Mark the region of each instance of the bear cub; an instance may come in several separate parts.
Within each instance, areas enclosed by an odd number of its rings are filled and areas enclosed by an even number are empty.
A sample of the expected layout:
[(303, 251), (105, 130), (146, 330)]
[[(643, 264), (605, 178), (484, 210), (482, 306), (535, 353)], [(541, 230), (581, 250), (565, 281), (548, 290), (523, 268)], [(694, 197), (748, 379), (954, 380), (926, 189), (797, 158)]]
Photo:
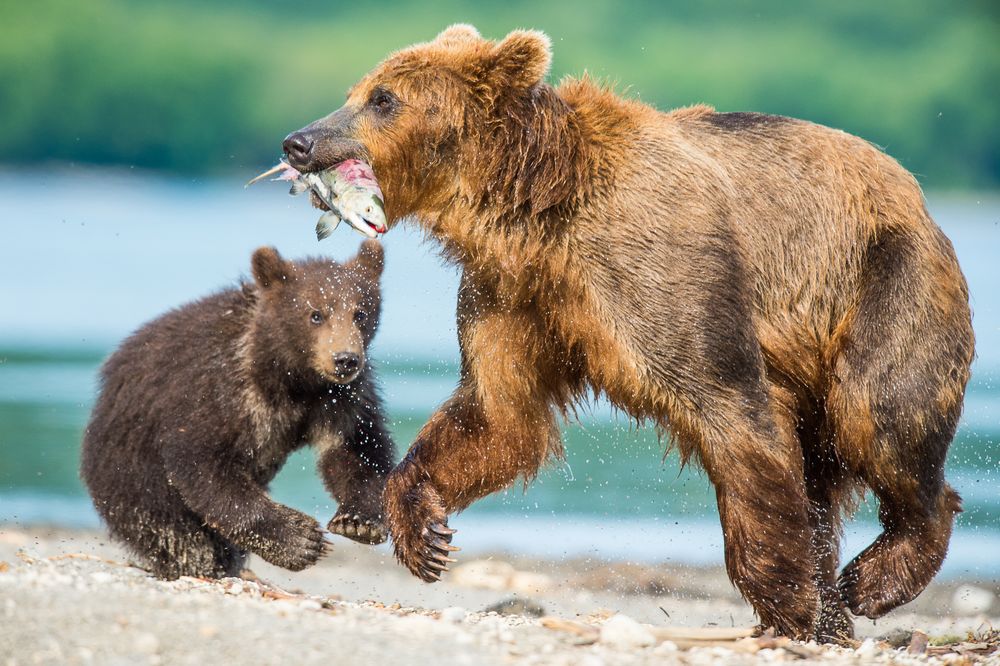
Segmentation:
[(176, 309), (143, 326), (123, 343), (102, 368), (100, 394), (83, 439), (82, 477), (112, 536), (127, 546), (150, 571), (160, 578), (239, 576), (249, 552), (289, 570), (300, 570), (316, 562), (328, 547), (320, 524), (310, 516), (272, 501), (266, 489), (291, 452), (310, 443), (318, 449), (318, 468), (325, 485), (339, 506), (328, 530), (367, 544), (386, 540), (381, 501), (385, 478), (395, 458), (375, 377), (365, 354), (379, 323), (383, 248), (375, 241), (366, 241), (355, 258), (342, 264), (323, 259), (285, 261), (274, 248), (259, 248), (252, 257), (253, 280)]

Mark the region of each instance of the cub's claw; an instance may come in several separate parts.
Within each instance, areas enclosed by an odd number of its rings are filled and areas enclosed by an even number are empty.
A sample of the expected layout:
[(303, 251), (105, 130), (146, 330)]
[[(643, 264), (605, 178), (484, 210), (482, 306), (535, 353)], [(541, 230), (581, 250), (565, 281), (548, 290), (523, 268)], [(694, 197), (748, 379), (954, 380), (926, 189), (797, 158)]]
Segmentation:
[(388, 535), (385, 525), (377, 518), (365, 518), (358, 514), (338, 513), (331, 520), (327, 528), (331, 533), (338, 534), (358, 542), (370, 545), (380, 544), (386, 541)]

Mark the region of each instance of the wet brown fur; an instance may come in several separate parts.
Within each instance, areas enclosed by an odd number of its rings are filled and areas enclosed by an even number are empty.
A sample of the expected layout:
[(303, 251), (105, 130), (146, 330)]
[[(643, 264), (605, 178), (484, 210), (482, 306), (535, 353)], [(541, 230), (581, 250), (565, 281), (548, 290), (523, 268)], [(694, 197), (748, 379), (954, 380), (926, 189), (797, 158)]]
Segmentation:
[[(293, 451), (312, 443), (318, 450), (318, 469), (327, 488), (339, 505), (329, 530), (368, 544), (386, 539), (381, 502), (385, 479), (395, 457), (374, 375), (364, 355), (378, 327), (383, 249), (374, 241), (365, 243), (358, 257), (343, 265), (324, 259), (287, 262), (272, 248), (261, 248), (252, 256), (254, 282), (227, 289), (174, 310), (149, 323), (127, 339), (102, 368), (101, 391), (84, 436), (81, 473), (97, 509), (113, 537), (125, 545), (154, 575), (170, 579), (185, 575), (207, 577), (238, 576), (249, 552), (277, 565), (297, 571), (316, 562), (327, 546), (316, 519), (270, 499), (266, 488)], [(334, 355), (342, 351), (361, 356), (357, 373), (336, 375)], [(358, 310), (367, 314), (359, 324)]]
[[(594, 390), (631, 415), (669, 430), (683, 459), (701, 463), (717, 491), (729, 575), (766, 625), (798, 638), (849, 636), (853, 628), (845, 610), (875, 618), (918, 595), (940, 566), (960, 498), (944, 481), (943, 464), (960, 412), (974, 347), (967, 290), (951, 245), (931, 219), (913, 176), (869, 143), (848, 134), (799, 120), (751, 113), (719, 113), (703, 105), (663, 113), (615, 94), (585, 78), (548, 86), (549, 42), (540, 32), (516, 31), (498, 43), (483, 39), (469, 26), (453, 26), (435, 40), (393, 54), (351, 89), (345, 108), (307, 128), (318, 135), (315, 170), (352, 155), (370, 160), (385, 192), (390, 224), (412, 215), (463, 270), (458, 309), (463, 378), (453, 397), (430, 420), (387, 483), (386, 505), (397, 555), (415, 574), (433, 581), (441, 569), (426, 553), (445, 551), (431, 529), (471, 501), (534, 475), (546, 457), (560, 453), (555, 417)], [(879, 498), (884, 534), (837, 577), (841, 518), (866, 486)], [(397, 101), (387, 113), (375, 112), (371, 101), (378, 90), (390, 90)]]

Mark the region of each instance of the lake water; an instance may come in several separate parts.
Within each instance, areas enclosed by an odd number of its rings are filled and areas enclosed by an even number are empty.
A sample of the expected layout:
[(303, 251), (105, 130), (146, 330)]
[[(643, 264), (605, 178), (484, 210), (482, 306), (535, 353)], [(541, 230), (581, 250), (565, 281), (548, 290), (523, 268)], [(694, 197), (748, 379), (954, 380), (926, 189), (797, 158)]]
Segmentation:
[[(232, 283), (247, 272), (251, 251), (268, 243), (290, 257), (321, 253), (344, 259), (356, 250), (360, 237), (344, 229), (318, 245), (312, 231), (314, 213), (303, 199), (290, 199), (277, 184), (244, 190), (238, 181), (180, 181), (119, 172), (68, 171), (33, 175), (0, 173), (0, 522), (95, 526), (99, 523), (77, 476), (79, 441), (94, 398), (97, 370), (103, 358), (134, 328), (168, 308)], [(519, 487), (480, 502), (455, 520), (463, 545), (549, 556), (565, 555), (704, 563), (721, 563), (721, 538), (711, 487), (697, 470), (680, 470), (676, 455), (663, 456), (664, 446), (649, 428), (636, 429), (599, 401), (563, 430), (568, 460), (548, 468), (526, 492)], [(996, 198), (930, 197), (930, 210), (954, 243), (973, 294), (978, 353), (961, 428), (950, 455), (947, 476), (965, 500), (944, 575), (1000, 575), (1000, 558), (984, 556), (1000, 551), (1000, 202)], [(401, 226), (386, 236), (385, 315), (374, 351), (401, 453), (434, 408), (448, 396), (458, 378), (454, 317), (457, 272), (439, 261), (434, 247), (413, 230)], [(335, 509), (316, 477), (311, 451), (295, 454), (272, 486), (275, 497), (326, 520)], [(845, 556), (851, 557), (878, 533), (872, 506), (865, 505), (846, 534)]]

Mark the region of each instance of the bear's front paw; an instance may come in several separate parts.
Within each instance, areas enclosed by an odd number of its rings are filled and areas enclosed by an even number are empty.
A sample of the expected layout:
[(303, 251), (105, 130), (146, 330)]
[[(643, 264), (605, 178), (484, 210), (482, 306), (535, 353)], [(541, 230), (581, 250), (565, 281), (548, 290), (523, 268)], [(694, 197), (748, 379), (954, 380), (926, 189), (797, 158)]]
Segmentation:
[(367, 518), (362, 515), (349, 511), (339, 512), (328, 523), (327, 530), (332, 533), (341, 535), (358, 542), (371, 545), (379, 544), (385, 542), (388, 536), (387, 528), (380, 518)]
[(398, 560), (416, 576), (426, 582), (437, 582), (443, 572), (448, 570), (447, 564), (455, 561), (448, 554), (461, 549), (450, 544), (455, 530), (447, 527), (447, 515), (438, 493), (428, 481), (414, 484), (408, 482), (408, 470), (404, 467), (394, 471), (388, 479), (385, 494), (389, 528), (393, 541), (395, 554)]
[(277, 566), (294, 571), (299, 571), (316, 563), (328, 551), (330, 544), (325, 538), (321, 525), (314, 518), (293, 510), (288, 510), (287, 515), (282, 516), (283, 522), (274, 540), (267, 539), (261, 546), (253, 550), (264, 559)]

